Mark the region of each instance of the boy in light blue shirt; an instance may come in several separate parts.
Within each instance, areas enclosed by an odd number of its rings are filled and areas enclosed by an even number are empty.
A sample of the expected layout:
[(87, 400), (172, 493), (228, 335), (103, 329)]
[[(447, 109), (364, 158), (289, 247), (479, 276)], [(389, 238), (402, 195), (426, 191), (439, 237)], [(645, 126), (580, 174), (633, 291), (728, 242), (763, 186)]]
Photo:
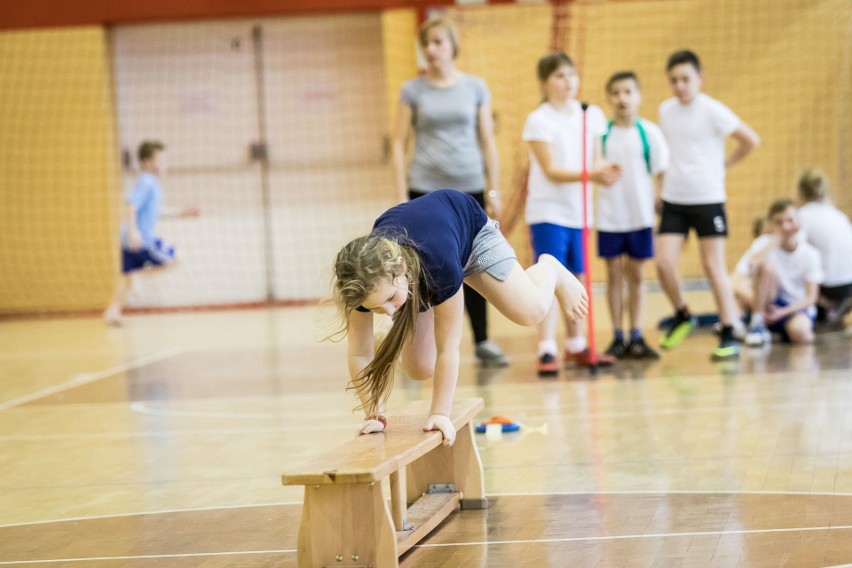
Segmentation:
[[(162, 156), (165, 147), (160, 141), (144, 141), (139, 145), (138, 154), (141, 173), (133, 189), (125, 199), (125, 207), (123, 213), (125, 223), (122, 228), (121, 240), (122, 256), (122, 275), (118, 280), (111, 304), (104, 313), (104, 319), (110, 325), (122, 325), (122, 312), (133, 273), (149, 268), (161, 268), (171, 265), (176, 259), (174, 246), (168, 244), (156, 236), (156, 225), (163, 211), (163, 193), (159, 178), (163, 169)], [(197, 216), (199, 212), (191, 207), (180, 212), (178, 216)]]

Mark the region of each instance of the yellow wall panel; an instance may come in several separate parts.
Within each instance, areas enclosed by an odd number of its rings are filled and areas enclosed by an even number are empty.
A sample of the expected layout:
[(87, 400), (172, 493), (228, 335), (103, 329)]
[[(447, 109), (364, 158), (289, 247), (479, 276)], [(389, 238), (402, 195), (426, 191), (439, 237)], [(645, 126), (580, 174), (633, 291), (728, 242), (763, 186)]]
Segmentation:
[[(793, 194), (798, 173), (807, 166), (820, 166), (830, 174), (835, 202), (849, 214), (852, 208), (848, 184), (852, 142), (850, 138), (850, 71), (852, 67), (852, 4), (846, 0), (680, 0), (575, 2), (566, 7), (543, 5), (464, 6), (447, 12), (459, 25), (463, 44), (459, 65), (463, 70), (485, 77), (493, 93), (505, 192), (515, 192), (528, 160), (520, 135), (526, 117), (540, 100), (534, 64), (548, 51), (555, 28), (562, 32), (563, 48), (577, 61), (581, 74), (581, 97), (608, 110), (603, 89), (606, 80), (615, 70), (636, 70), (643, 84), (642, 115), (656, 122), (658, 104), (670, 95), (663, 70), (669, 53), (688, 47), (700, 55), (706, 74), (705, 92), (723, 101), (762, 135), (762, 147), (729, 173), (727, 186), (731, 236), (728, 246), (730, 266), (750, 242), (751, 218), (763, 214), (772, 198)], [(685, 276), (701, 276), (698, 254), (692, 242), (682, 260)], [(521, 222), (510, 237), (517, 249), (526, 248), (526, 229)], [(592, 265), (598, 281), (603, 274), (602, 264)]]
[(100, 27), (0, 33), (0, 292), (0, 313), (81, 310), (100, 308), (107, 304), (117, 265), (117, 214), (116, 203), (118, 180), (115, 130), (105, 33)]

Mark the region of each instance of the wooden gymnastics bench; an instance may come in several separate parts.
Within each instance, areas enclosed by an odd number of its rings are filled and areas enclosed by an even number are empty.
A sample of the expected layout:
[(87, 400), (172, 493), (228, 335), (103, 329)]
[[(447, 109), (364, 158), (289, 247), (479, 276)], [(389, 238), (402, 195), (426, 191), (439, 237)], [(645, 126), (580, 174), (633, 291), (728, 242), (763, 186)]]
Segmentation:
[[(485, 407), (481, 398), (455, 400), (450, 417), (458, 433), (453, 447), (443, 447), (441, 432), (422, 432), (429, 411), (429, 401), (412, 402), (389, 419), (386, 432), (359, 436), (339, 447), (293, 469), (282, 476), (283, 485), (305, 485), (304, 503), (298, 542), (298, 564), (300, 568), (336, 567), (343, 568), (389, 568), (398, 566), (398, 558), (424, 537), (460, 505), (470, 509), (487, 507), (482, 466), (474, 440), (472, 419)], [(384, 498), (381, 481), (387, 477), (390, 483), (390, 506)]]

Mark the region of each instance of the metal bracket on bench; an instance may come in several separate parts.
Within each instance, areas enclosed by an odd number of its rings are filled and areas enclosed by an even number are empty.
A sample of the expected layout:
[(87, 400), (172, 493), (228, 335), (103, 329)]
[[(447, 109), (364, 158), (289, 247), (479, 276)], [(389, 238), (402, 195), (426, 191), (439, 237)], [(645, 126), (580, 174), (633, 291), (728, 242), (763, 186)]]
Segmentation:
[(428, 485), (427, 494), (446, 493), (453, 493), (457, 492), (456, 489), (455, 484), (451, 483), (433, 483)]

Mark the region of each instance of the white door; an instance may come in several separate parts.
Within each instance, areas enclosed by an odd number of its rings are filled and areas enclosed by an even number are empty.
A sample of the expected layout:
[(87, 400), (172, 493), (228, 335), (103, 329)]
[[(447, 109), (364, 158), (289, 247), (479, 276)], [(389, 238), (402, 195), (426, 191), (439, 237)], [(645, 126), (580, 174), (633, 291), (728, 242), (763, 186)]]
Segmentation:
[(275, 300), (313, 299), (327, 295), (332, 257), (347, 239), (368, 231), (375, 216), (394, 201), (387, 150), (381, 24), (379, 14), (346, 15), (116, 27), (113, 35), (121, 145), (133, 157), (125, 169), (125, 190), (131, 188), (136, 176), (135, 149), (143, 139), (160, 139), (167, 145), (168, 171), (163, 179), (166, 204), (179, 207), (198, 206), (202, 214), (196, 219), (163, 218), (157, 232), (178, 247), (179, 265), (147, 279), (130, 293), (130, 306), (163, 306), (229, 304)]

